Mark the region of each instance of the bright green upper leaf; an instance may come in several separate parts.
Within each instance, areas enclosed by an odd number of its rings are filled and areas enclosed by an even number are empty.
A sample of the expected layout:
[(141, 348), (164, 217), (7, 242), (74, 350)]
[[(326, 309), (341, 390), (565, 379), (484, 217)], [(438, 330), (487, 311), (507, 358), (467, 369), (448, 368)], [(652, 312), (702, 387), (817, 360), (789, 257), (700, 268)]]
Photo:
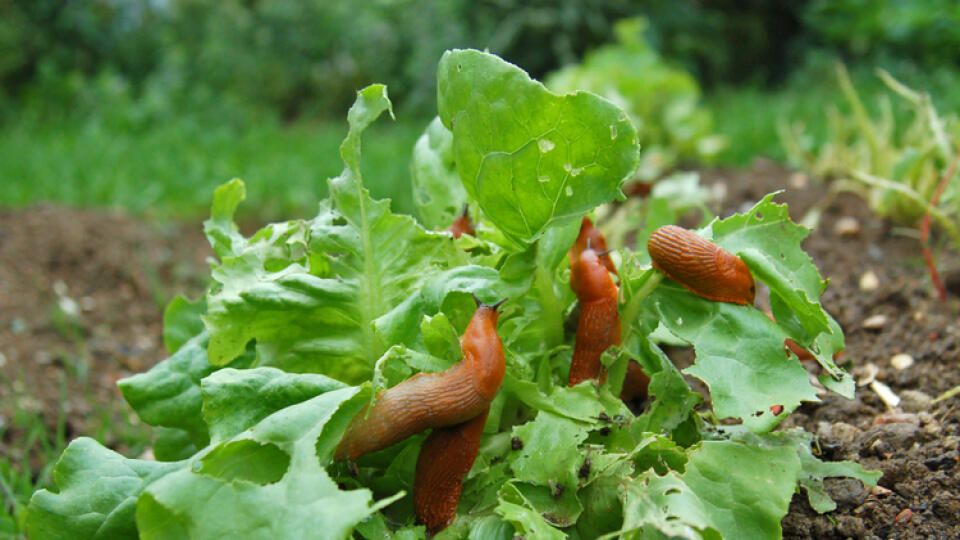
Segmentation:
[(438, 110), (444, 125), (454, 133), (453, 150), (460, 177), (471, 199), (478, 201), (486, 217), (508, 236), (525, 243), (536, 239), (551, 222), (578, 218), (599, 204), (612, 200), (620, 193), (620, 185), (635, 168), (638, 149), (636, 131), (622, 110), (593, 94), (582, 92), (560, 96), (552, 93), (517, 67), (492, 55), (473, 50), (453, 50), (444, 54), (438, 68)]

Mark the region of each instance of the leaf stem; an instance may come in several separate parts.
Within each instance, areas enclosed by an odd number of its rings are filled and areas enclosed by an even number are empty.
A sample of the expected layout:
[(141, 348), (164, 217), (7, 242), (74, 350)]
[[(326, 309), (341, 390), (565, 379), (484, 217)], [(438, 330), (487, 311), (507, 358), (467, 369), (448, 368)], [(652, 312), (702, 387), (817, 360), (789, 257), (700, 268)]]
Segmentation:
[(552, 280), (545, 269), (541, 266), (537, 265), (534, 278), (536, 288), (541, 298), (542, 304), (544, 308), (544, 317), (549, 333), (550, 346), (555, 346), (563, 343), (563, 308), (557, 298), (552, 286)]
[[(929, 210), (924, 216), (921, 228), (921, 240), (924, 258), (933, 283), (937, 291), (939, 301), (946, 301), (947, 297), (946, 289), (936, 269), (935, 264), (929, 242), (930, 218)], [(944, 174), (930, 202), (930, 207), (936, 207), (949, 179), (954, 175), (960, 156), (960, 151), (955, 155), (950, 165)]]
[(638, 290), (634, 293), (626, 304), (622, 311), (621, 324), (621, 331), (623, 335), (627, 334), (631, 325), (638, 317), (644, 300), (660, 283), (664, 277), (661, 273), (651, 267), (641, 279), (641, 283)]

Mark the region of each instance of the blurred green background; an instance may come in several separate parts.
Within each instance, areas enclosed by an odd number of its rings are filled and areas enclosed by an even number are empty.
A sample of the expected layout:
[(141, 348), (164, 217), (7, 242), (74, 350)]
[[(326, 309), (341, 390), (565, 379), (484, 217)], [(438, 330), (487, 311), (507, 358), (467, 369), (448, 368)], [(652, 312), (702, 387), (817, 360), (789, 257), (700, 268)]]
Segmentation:
[[(243, 177), (249, 189), (247, 211), (265, 219), (310, 215), (325, 191), (325, 179), (340, 172), (337, 147), (345, 131), (345, 113), (357, 89), (375, 81), (388, 84), (398, 121), (379, 123), (364, 140), (365, 178), (374, 195), (393, 198), (396, 210), (411, 211), (408, 164), (413, 143), (435, 113), (435, 66), (443, 50), (456, 47), (486, 48), (523, 67), (535, 78), (589, 86), (615, 100), (623, 89), (648, 86), (649, 95), (676, 95), (657, 112), (635, 110), (646, 145), (663, 148), (668, 164), (741, 166), (758, 156), (785, 158), (777, 136), (777, 122), (803, 120), (813, 141), (827, 136), (823, 112), (828, 103), (846, 109), (833, 69), (836, 59), (845, 62), (866, 103), (884, 88), (872, 70), (880, 65), (911, 86), (929, 91), (942, 111), (954, 111), (960, 103), (957, 72), (960, 59), (960, 5), (950, 0), (858, 0), (774, 2), (767, 0), (562, 0), (558, 1), (482, 0), (382, 0), (366, 2), (339, 0), (8, 0), (0, 2), (0, 207), (19, 207), (47, 200), (83, 206), (117, 206), (145, 216), (191, 218), (205, 215), (213, 187), (232, 177)], [(637, 69), (612, 83), (602, 75), (606, 61), (623, 54)], [(628, 31), (617, 32), (617, 21), (641, 15), (647, 20)], [(585, 58), (588, 72), (570, 76), (570, 68)]]

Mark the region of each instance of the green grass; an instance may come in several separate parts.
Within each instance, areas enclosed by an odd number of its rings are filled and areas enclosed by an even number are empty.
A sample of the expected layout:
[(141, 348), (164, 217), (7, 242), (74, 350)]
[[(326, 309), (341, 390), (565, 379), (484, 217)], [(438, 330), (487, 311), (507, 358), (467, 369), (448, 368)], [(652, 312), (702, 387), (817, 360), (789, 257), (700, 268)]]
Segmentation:
[[(60, 371), (60, 396), (56, 404), (56, 418), (52, 421), (39, 412), (36, 400), (17, 378), (11, 379), (8, 373), (0, 373), (0, 382), (5, 398), (3, 422), (0, 426), (0, 439), (4, 440), (5, 450), (0, 456), (0, 539), (25, 537), (24, 522), (26, 508), (33, 493), (42, 488), (53, 488), (53, 468), (69, 441), (67, 430), (68, 402), (68, 377), (79, 377), (75, 372), (70, 375)], [(142, 423), (125, 404), (100, 403), (85, 380), (78, 380), (80, 389), (90, 407), (86, 423), (91, 432), (81, 434), (92, 437), (109, 447), (120, 448), (127, 454), (140, 455), (151, 443), (152, 430)]]
[[(778, 122), (802, 122), (817, 145), (822, 144), (828, 136), (827, 123), (827, 108), (833, 104), (843, 111), (850, 110), (841, 94), (833, 68), (833, 60), (820, 58), (801, 69), (779, 88), (768, 90), (748, 87), (721, 89), (708, 94), (704, 104), (713, 111), (716, 131), (729, 137), (729, 147), (717, 159), (721, 165), (744, 166), (759, 155), (783, 162), (786, 158), (777, 131)], [(960, 109), (960, 72), (948, 69), (927, 72), (907, 64), (886, 64), (881, 62), (879, 66), (888, 70), (902, 82), (915, 89), (929, 92), (939, 110), (943, 114)], [(873, 113), (877, 113), (879, 96), (890, 93), (875, 74), (872, 66), (851, 67), (851, 78), (865, 104)], [(895, 109), (901, 122), (907, 113), (901, 108)]]
[[(186, 115), (173, 116), (148, 125), (134, 126), (98, 119), (39, 120), (27, 118), (0, 126), (0, 207), (20, 207), (48, 201), (76, 206), (123, 207), (135, 213), (160, 217), (194, 217), (207, 215), (214, 187), (236, 176), (245, 180), (249, 194), (242, 214), (272, 219), (311, 216), (315, 211), (317, 202), (326, 194), (326, 178), (339, 174), (343, 167), (337, 149), (346, 132), (346, 123), (302, 122), (284, 126), (274, 121), (219, 122)], [(381, 121), (365, 134), (362, 164), (365, 183), (377, 198), (392, 197), (394, 208), (405, 213), (412, 210), (408, 161), (414, 143), (429, 120), (405, 119), (401, 122)]]

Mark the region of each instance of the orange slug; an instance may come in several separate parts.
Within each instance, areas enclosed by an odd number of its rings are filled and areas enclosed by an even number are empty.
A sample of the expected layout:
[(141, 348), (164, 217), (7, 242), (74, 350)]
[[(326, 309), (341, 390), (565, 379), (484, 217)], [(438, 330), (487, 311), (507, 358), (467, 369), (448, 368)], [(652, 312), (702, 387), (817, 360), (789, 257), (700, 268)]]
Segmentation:
[[(815, 360), (814, 355), (790, 338), (786, 338), (784, 341), (784, 346), (785, 350), (788, 350), (796, 355), (800, 361), (811, 361)], [(839, 359), (839, 357), (843, 355), (844, 351), (836, 351), (833, 356), (833, 360), (835, 361)], [(765, 310), (765, 313), (772, 322), (777, 322), (771, 312)]]
[(431, 536), (453, 523), (462, 489), (462, 480), (470, 470), (478, 453), (480, 440), (489, 410), (489, 407), (470, 420), (456, 425), (435, 429), (422, 445), (417, 462), (413, 492), (414, 505), (417, 522), (426, 526), (427, 536)]
[(580, 311), (573, 356), (568, 381), (570, 387), (584, 380), (591, 379), (598, 379), (603, 382), (605, 375), (600, 359), (602, 354), (611, 346), (620, 344), (621, 338), (620, 318), (618, 311), (618, 290), (607, 269), (602, 263), (597, 252), (591, 248), (581, 252), (571, 269), (571, 287), (579, 299)]
[(459, 238), (464, 233), (472, 235), (475, 235), (475, 230), (472, 222), (469, 216), (468, 205), (465, 204), (462, 212), (454, 221), (448, 229), (453, 234), (454, 238)]
[(600, 259), (605, 268), (610, 272), (617, 276), (617, 271), (609, 255), (605, 238), (601, 232), (594, 226), (589, 218), (584, 217), (582, 221), (580, 232), (574, 244), (569, 251), (569, 256), (571, 267), (574, 265), (582, 252), (590, 248), (600, 253)]
[(648, 388), (650, 381), (649, 377), (645, 374), (640, 365), (635, 360), (630, 360), (628, 364), (626, 374), (619, 398), (626, 403), (635, 400), (642, 400), (646, 398), (648, 394)]
[(347, 429), (334, 454), (334, 460), (354, 460), (362, 455), (383, 449), (411, 436), (429, 429), (457, 425), (472, 419), (485, 410), (496, 395), (505, 372), (504, 352), (496, 328), (501, 302), (492, 306), (479, 304), (461, 340), (463, 359), (443, 372), (418, 374), (380, 393), (368, 413), (366, 407), (355, 417)]
[(650, 237), (647, 245), (653, 267), (695, 294), (710, 300), (747, 305), (752, 305), (755, 298), (755, 283), (750, 271), (741, 259), (691, 231), (674, 225), (659, 227)]

